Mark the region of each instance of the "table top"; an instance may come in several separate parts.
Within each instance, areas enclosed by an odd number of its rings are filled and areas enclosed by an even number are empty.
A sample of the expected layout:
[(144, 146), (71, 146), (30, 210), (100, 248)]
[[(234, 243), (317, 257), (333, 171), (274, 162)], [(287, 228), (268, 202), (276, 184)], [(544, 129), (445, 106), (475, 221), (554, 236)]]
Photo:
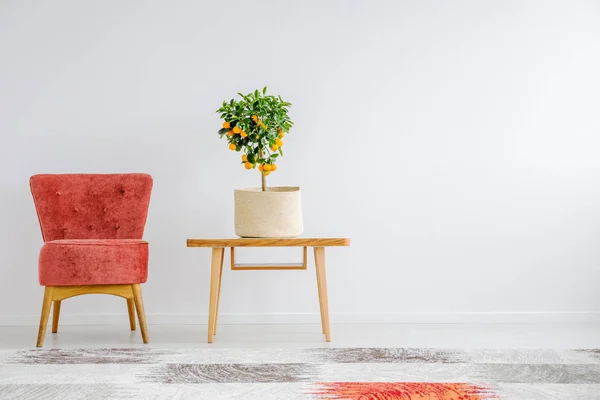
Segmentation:
[(208, 247), (212, 248), (231, 247), (320, 247), (343, 246), (350, 246), (350, 238), (306, 238), (300, 237), (298, 238), (211, 238), (187, 239), (187, 247)]

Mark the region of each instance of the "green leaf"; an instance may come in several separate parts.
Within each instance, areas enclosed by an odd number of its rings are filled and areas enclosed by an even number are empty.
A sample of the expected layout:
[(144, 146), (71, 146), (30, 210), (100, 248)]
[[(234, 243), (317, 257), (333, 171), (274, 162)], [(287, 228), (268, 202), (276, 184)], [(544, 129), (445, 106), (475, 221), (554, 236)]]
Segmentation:
[(230, 130), (226, 128), (221, 128), (218, 132), (219, 135), (227, 134), (226, 133)]
[(280, 155), (276, 153), (275, 153), (271, 155), (271, 158), (276, 158)]
[(257, 88), (254, 93), (255, 97), (258, 98), (260, 94)]
[(278, 150), (280, 155), (283, 156), (283, 151), (281, 147), (280, 146)]
[(247, 156), (248, 163), (249, 162), (253, 164), (255, 163), (255, 158), (254, 154), (250, 153), (248, 153)]
[(266, 85), (263, 89), (263, 94), (266, 94), (267, 90), (267, 86)]

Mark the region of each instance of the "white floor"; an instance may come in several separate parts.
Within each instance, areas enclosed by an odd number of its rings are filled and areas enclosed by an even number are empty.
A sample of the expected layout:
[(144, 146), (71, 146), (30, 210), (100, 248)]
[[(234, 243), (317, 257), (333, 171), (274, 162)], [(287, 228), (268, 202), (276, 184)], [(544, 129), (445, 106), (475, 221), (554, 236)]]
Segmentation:
[[(555, 349), (600, 348), (600, 323), (542, 324), (489, 324), (332, 324), (332, 342), (326, 343), (318, 324), (270, 325), (219, 325), (214, 343), (208, 345), (206, 325), (149, 325), (150, 345), (142, 344), (139, 330), (131, 333), (128, 326), (60, 326), (58, 334), (52, 334), (48, 328), (44, 348), (53, 348), (144, 347), (163, 348), (207, 348), (211, 347), (230, 348), (303, 348), (326, 347), (408, 347), (431, 348), (551, 348)], [(34, 347), (38, 328), (31, 326), (0, 327), (0, 349), (22, 349)]]

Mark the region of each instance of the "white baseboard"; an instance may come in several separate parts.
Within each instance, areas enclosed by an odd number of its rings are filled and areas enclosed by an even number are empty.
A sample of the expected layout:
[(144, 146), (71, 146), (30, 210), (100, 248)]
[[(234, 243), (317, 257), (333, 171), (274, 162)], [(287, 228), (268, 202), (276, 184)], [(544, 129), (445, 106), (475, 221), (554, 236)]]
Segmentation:
[[(470, 323), (565, 323), (588, 322), (600, 323), (600, 311), (574, 311), (572, 312), (468, 312), (446, 313), (414, 313), (380, 314), (374, 313), (355, 314), (331, 313), (331, 323), (365, 324), (374, 323), (411, 324), (447, 324)], [(230, 314), (224, 313), (219, 315), (219, 324), (301, 324), (320, 323), (319, 313), (264, 313)], [(65, 314), (61, 318), (60, 325), (118, 325), (127, 323), (127, 314)], [(157, 314), (147, 313), (148, 324), (155, 325), (206, 325), (207, 313), (171, 314)], [(39, 315), (0, 315), (0, 326), (35, 326), (39, 324)]]

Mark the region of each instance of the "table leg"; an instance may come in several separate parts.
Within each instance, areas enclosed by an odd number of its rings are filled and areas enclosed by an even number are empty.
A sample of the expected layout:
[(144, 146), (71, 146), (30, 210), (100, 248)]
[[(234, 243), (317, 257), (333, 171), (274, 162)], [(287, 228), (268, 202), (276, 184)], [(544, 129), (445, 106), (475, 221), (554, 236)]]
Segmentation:
[(215, 330), (218, 296), (218, 290), (220, 275), (222, 254), (223, 254), (222, 248), (212, 248), (211, 275), (210, 291), (209, 306), (208, 331), (208, 343), (212, 343)]
[(219, 276), (218, 286), (217, 297), (216, 312), (214, 317), (215, 321), (214, 326), (214, 334), (216, 335), (218, 316), (220, 300), (221, 287), (222, 281), (222, 276), (224, 257), (225, 248), (221, 248), (221, 256)]
[(325, 252), (325, 247), (315, 247), (314, 252), (319, 298), (323, 333), (325, 333), (326, 341), (330, 342), (330, 328), (328, 302), (327, 289), (326, 275)]
[[(325, 326), (325, 321), (323, 317), (323, 305), (321, 289), (321, 284), (319, 270), (316, 268), (316, 273), (317, 285), (319, 302), (320, 312), (322, 327), (322, 332), (324, 335), (326, 331)], [(317, 266), (317, 258), (316, 247), (315, 250), (315, 267), (318, 267)]]

